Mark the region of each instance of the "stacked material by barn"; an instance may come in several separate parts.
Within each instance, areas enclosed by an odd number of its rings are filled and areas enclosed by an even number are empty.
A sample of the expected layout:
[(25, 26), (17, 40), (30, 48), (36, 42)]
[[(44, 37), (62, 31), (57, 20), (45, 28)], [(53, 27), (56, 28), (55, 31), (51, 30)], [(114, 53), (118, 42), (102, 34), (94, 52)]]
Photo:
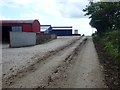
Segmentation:
[(78, 34), (78, 30), (76, 29), (75, 28), (73, 36), (81, 36), (81, 34)]
[(78, 34), (78, 30), (76, 28), (74, 31), (74, 34)]
[(41, 25), (41, 32), (48, 33), (50, 33), (48, 32), (52, 30), (52, 29), (51, 25)]
[(2, 20), (1, 22), (0, 20), (1, 25), (0, 23), (0, 27), (2, 27), (2, 41), (4, 42), (8, 41), (6, 42), (10, 42), (10, 33), (8, 32), (29, 32), (40, 33), (40, 24), (38, 20)]
[(58, 27), (52, 27), (52, 30), (49, 30), (49, 33), (56, 34), (58, 36), (71, 36), (72, 34), (72, 26), (62, 26)]
[(36, 33), (36, 44), (39, 44), (47, 42), (54, 39), (58, 39), (57, 38), (56, 34), (44, 33)]

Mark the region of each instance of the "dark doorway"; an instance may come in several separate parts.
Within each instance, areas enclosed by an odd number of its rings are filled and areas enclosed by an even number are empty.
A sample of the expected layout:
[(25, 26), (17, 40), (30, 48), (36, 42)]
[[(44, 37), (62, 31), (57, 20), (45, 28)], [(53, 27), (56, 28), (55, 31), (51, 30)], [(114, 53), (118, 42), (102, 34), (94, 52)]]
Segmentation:
[(10, 26), (2, 26), (2, 43), (10, 43), (10, 31), (12, 31), (12, 27)]

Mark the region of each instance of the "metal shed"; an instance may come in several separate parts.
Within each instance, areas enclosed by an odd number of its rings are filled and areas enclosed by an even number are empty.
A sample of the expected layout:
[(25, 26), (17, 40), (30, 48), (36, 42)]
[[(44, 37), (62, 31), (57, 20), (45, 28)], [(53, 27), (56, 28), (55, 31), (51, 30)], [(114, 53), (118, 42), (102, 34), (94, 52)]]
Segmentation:
[(40, 33), (41, 29), (40, 31), (40, 24), (38, 20), (1, 20), (0, 23), (0, 27), (2, 27), (2, 41), (9, 41), (9, 33), (10, 31), (15, 32), (33, 32)]
[(50, 29), (51, 31), (52, 29), (51, 25), (41, 25), (41, 31), (43, 31), (45, 33), (49, 33)]
[(50, 33), (55, 34), (58, 36), (71, 36), (72, 34), (72, 26), (61, 26), (59, 27), (52, 27), (52, 30), (48, 32)]

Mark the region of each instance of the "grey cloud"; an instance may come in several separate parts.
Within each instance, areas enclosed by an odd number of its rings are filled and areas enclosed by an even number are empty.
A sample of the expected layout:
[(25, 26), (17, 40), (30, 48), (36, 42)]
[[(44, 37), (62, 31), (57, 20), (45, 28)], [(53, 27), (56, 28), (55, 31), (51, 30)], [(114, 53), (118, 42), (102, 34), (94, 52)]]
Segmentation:
[(84, 2), (70, 2), (67, 0), (62, 1), (64, 0), (61, 1), (56, 3), (58, 3), (58, 9), (63, 17), (68, 18), (87, 18), (84, 16), (84, 12), (82, 11), (86, 6), (88, 3)]

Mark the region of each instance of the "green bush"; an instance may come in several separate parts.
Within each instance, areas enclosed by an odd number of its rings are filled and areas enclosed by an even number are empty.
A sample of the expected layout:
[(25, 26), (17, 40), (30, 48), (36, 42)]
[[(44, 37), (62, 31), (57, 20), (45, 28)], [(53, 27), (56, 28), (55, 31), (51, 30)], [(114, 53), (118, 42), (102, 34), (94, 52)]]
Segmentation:
[(108, 54), (112, 56), (116, 61), (114, 61), (120, 64), (120, 54), (119, 49), (120, 45), (119, 47), (119, 40), (118, 42), (119, 38), (119, 35), (120, 31), (119, 30), (115, 30), (113, 31), (107, 32), (101, 35), (103, 36), (100, 38), (100, 43), (104, 45), (106, 50)]

